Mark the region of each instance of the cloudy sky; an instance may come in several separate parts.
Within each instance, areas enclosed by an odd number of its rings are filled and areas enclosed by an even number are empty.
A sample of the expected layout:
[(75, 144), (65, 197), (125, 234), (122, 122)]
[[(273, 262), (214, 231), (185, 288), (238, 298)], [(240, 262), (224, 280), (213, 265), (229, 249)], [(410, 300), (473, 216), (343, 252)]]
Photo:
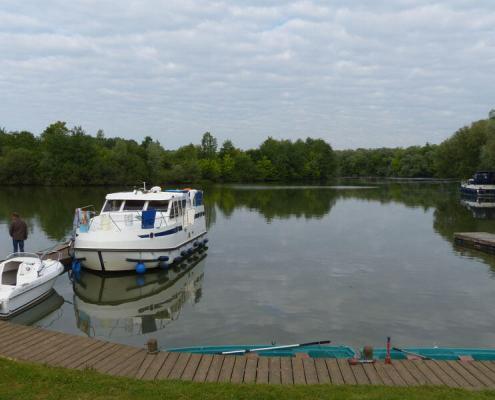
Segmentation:
[(336, 148), (399, 146), (440, 142), (461, 126), (485, 117), (490, 109), (495, 107), (495, 2), (491, 0), (455, 0), (441, 1), (407, 0), (264, 1), (124, 0), (116, 1), (94, 0), (0, 0), (0, 126), (10, 130), (28, 130), (38, 133), (55, 120), (67, 121), (70, 126), (80, 125), (93, 135), (99, 127), (109, 136), (119, 136), (141, 140), (146, 134), (156, 138), (168, 149), (199, 140), (203, 132), (210, 131), (221, 141), (230, 137), (241, 148), (256, 146), (269, 135), (277, 138), (322, 137)]

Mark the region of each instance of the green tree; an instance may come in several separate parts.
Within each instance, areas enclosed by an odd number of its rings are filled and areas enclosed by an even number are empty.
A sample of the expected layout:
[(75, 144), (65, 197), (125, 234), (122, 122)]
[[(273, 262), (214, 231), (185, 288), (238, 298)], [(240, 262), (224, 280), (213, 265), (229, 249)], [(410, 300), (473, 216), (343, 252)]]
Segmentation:
[(206, 132), (205, 134), (204, 132), (201, 142), (201, 157), (203, 158), (212, 159), (216, 157), (217, 147), (217, 142), (216, 137), (212, 136), (210, 132)]

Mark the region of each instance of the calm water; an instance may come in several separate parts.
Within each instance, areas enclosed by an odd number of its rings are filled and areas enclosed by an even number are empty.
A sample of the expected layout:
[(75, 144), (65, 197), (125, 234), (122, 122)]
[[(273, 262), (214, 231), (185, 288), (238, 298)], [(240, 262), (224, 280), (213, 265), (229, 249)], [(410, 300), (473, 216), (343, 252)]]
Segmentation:
[[(460, 202), (456, 184), (372, 182), (365, 187), (333, 187), (235, 186), (206, 188), (210, 246), (205, 258), (176, 270), (151, 272), (143, 277), (129, 276), (106, 277), (85, 273), (72, 283), (67, 274), (58, 278), (56, 292), (49, 300), (19, 317), (19, 322), (71, 333), (94, 336), (117, 342), (141, 345), (150, 337), (156, 337), (162, 347), (207, 344), (285, 343), (322, 339), (355, 346), (366, 344), (382, 345), (389, 334), (396, 345), (482, 346), (493, 347), (495, 340), (495, 257), (454, 247), (452, 236), (455, 231), (495, 231), (495, 207), (473, 208)], [(32, 230), (27, 248), (35, 251), (66, 238), (71, 228), (73, 209), (77, 206), (101, 203), (108, 189), (2, 188), (0, 194), (1, 223), (0, 250), (4, 255), (11, 250), (6, 218), (13, 209), (24, 215)]]

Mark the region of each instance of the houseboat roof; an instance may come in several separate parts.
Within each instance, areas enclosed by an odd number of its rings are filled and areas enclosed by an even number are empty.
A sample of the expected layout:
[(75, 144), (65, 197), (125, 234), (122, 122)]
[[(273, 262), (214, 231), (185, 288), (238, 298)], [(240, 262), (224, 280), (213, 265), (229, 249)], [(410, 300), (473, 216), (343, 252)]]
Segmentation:
[(122, 192), (110, 193), (106, 195), (106, 200), (142, 200), (146, 201), (153, 200), (169, 200), (173, 198), (182, 198), (186, 196), (187, 191), (168, 191), (152, 192), (150, 191), (144, 192), (140, 190), (129, 192)]

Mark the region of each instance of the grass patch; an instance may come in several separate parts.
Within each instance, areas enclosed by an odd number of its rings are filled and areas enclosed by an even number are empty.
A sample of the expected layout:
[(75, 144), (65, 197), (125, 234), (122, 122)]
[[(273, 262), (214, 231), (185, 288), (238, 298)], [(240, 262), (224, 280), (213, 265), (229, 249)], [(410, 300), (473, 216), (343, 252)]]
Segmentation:
[(399, 399), (403, 400), (414, 399), (422, 400), (427, 399), (495, 399), (495, 392), (491, 391), (478, 392), (437, 387), (398, 388), (370, 386), (333, 386), (329, 385), (295, 386), (247, 385), (197, 383), (173, 381), (141, 381), (132, 379), (113, 377), (101, 374), (92, 370), (77, 371), (20, 362), (0, 358), (0, 400), (13, 399), (82, 399), (86, 400), (113, 399), (125, 400), (130, 399), (276, 399), (357, 399), (361, 400), (374, 399)]

